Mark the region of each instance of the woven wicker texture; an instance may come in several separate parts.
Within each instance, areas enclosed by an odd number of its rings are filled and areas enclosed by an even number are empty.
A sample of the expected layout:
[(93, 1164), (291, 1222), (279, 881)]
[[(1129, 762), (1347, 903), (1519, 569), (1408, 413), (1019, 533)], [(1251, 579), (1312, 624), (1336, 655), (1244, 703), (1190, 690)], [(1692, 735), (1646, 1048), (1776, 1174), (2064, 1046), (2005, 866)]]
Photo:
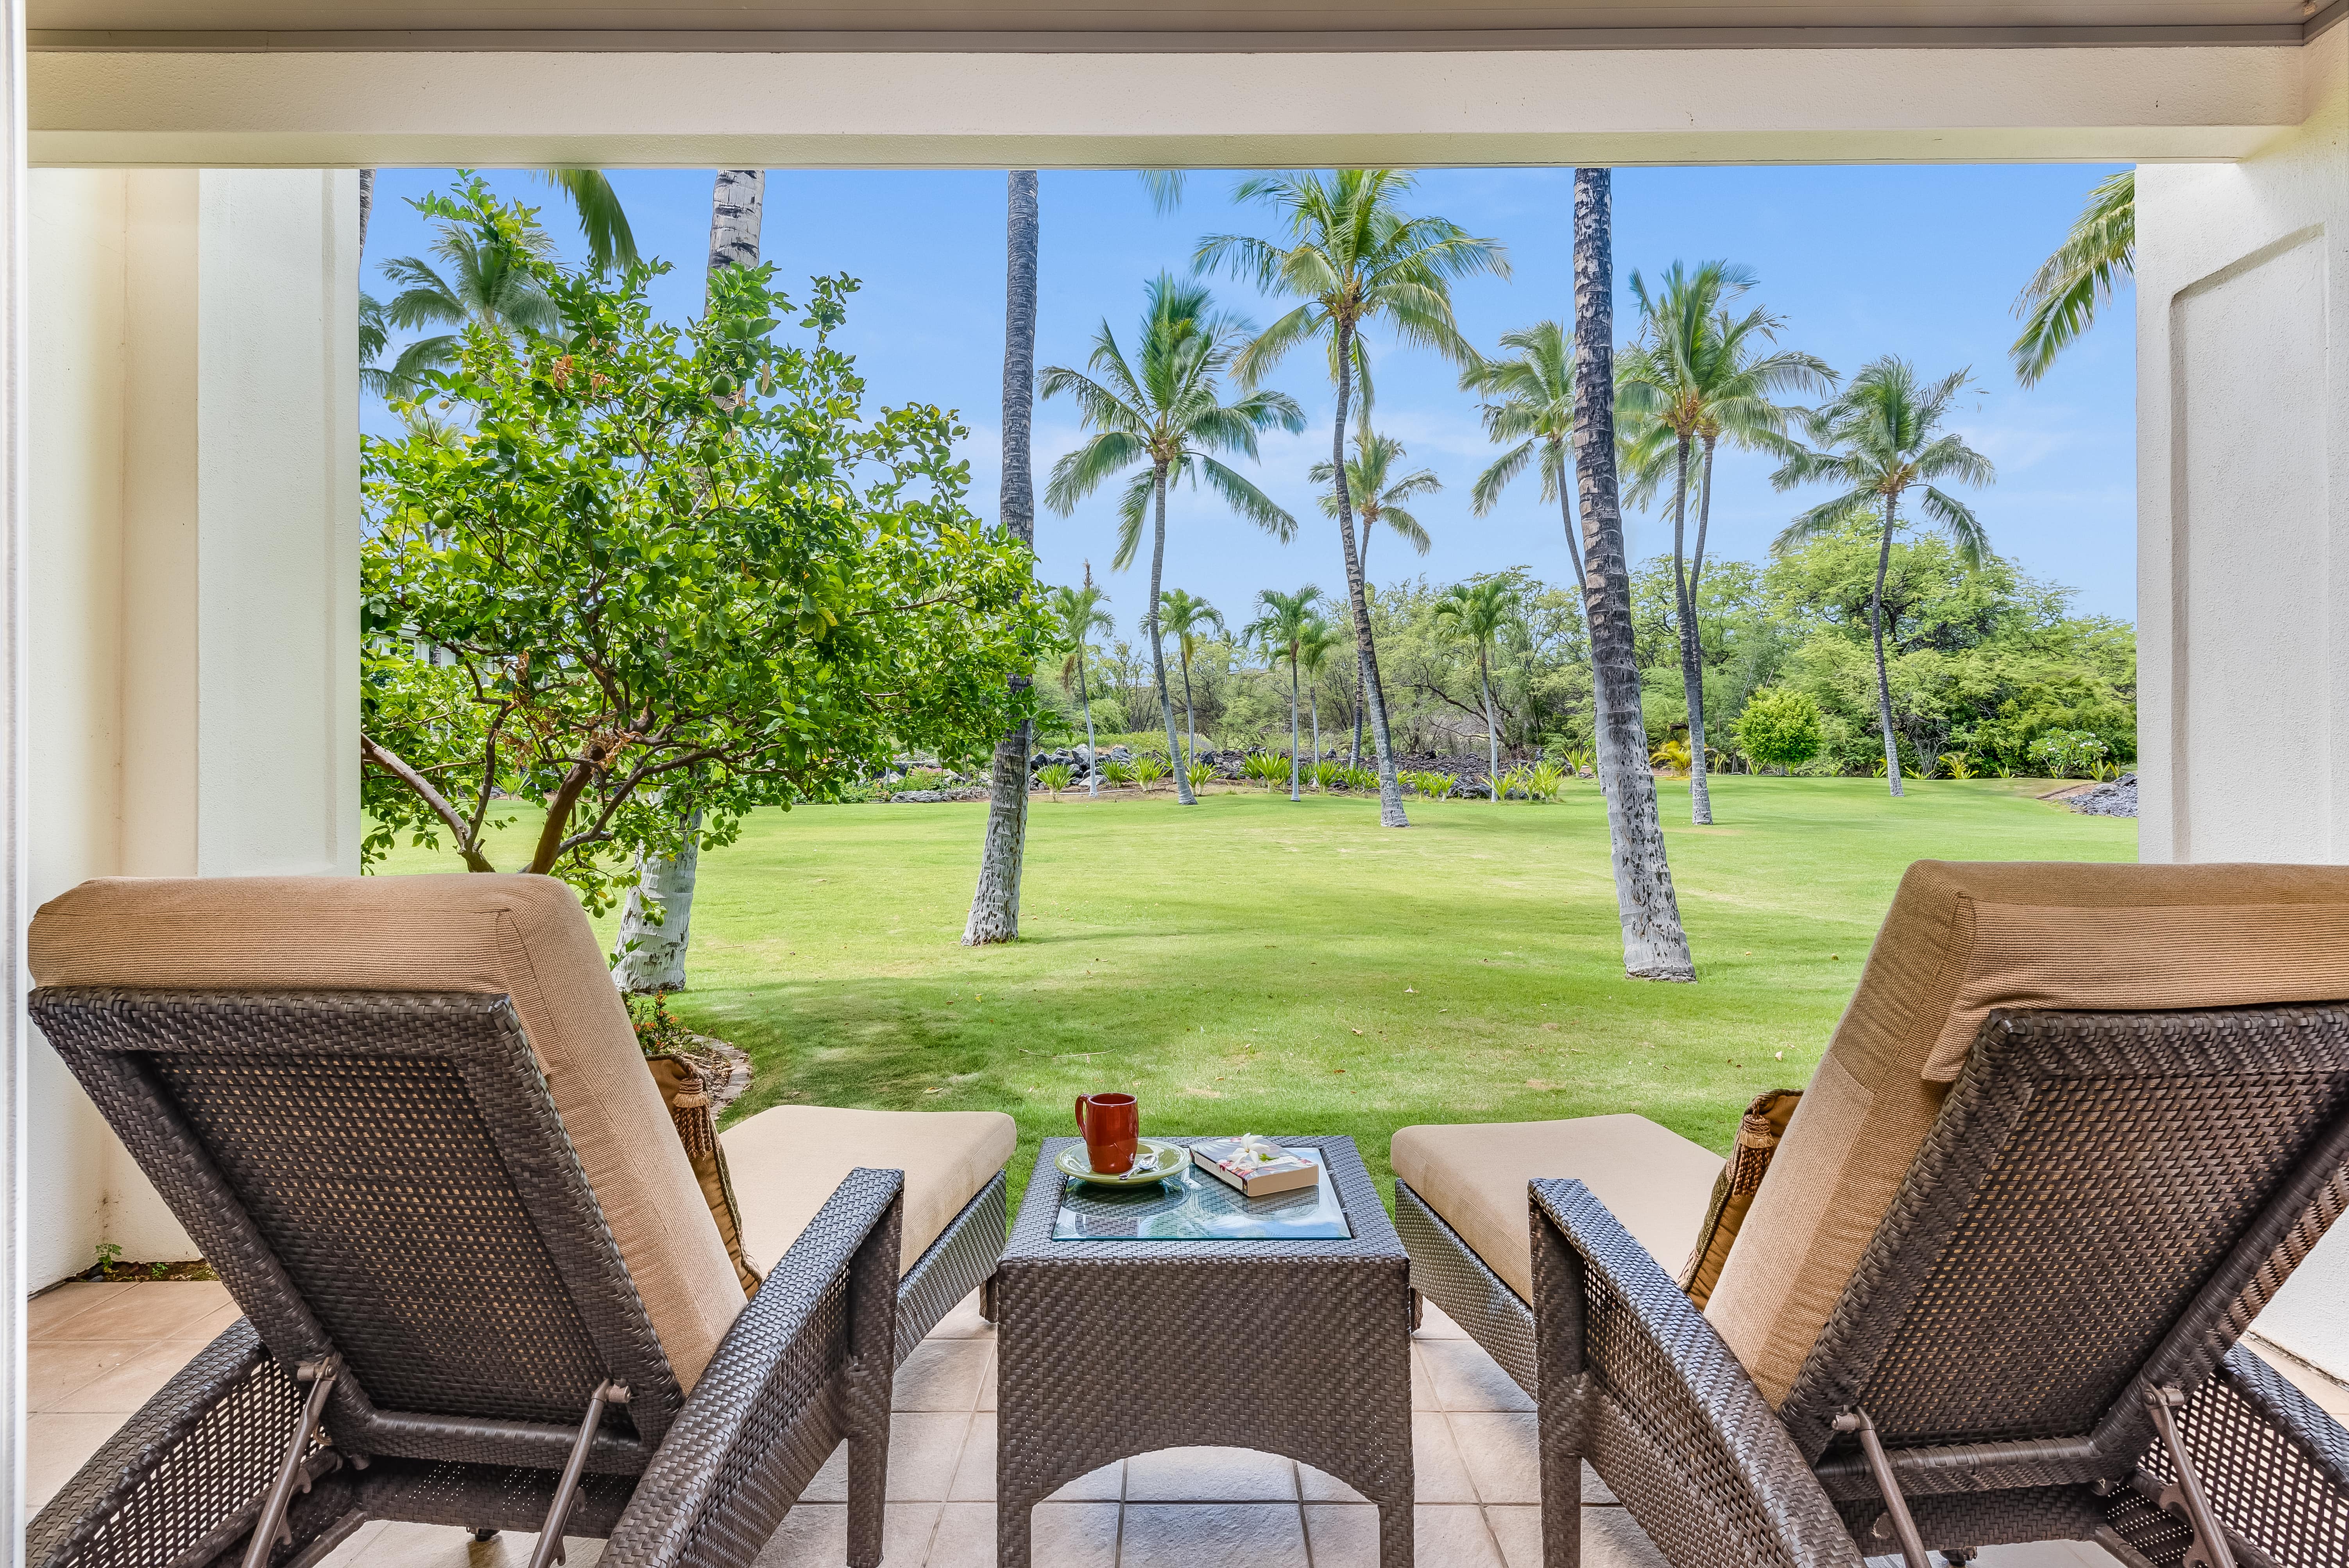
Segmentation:
[(901, 1365), (917, 1345), (953, 1308), (994, 1274), (1005, 1246), (1008, 1179), (999, 1172), (969, 1202), (905, 1275), (898, 1286), (895, 1358)]
[[(1826, 1450), (1834, 1412), (1853, 1404), (1868, 1409), (1889, 1448), (2094, 1436), (2117, 1474), (2147, 1437), (2136, 1378), (2196, 1385), (2333, 1216), (2349, 1167), (2349, 1012), (2315, 1007), (2150, 1014), (1994, 1014), (1780, 1413), (1810, 1455)], [(2075, 1467), (2041, 1475), (2044, 1483), (2084, 1479)]]
[[(1727, 1346), (1661, 1268), (1579, 1181), (1544, 1179), (1532, 1181), (1537, 1325), (1549, 1397), (1540, 1402), (1546, 1522), (1579, 1487), (1575, 1461), (1586, 1457), (1675, 1568), (1767, 1564), (1775, 1568), (1857, 1568), (1859, 1553), (1801, 1456)], [(1559, 1532), (1545, 1529), (1546, 1557), (1552, 1568), (1573, 1568)]]
[(1051, 1161), (1075, 1139), (1046, 1140), (999, 1273), (998, 1509), (999, 1568), (1028, 1568), (1030, 1507), (1067, 1481), (1111, 1461), (1158, 1448), (1229, 1440), (1245, 1429), (1245, 1446), (1297, 1459), (1338, 1477), (1380, 1506), (1382, 1568), (1410, 1568), (1413, 1513), (1407, 1258), (1350, 1139), (1291, 1137), (1278, 1142), (1319, 1150), (1355, 1233), (1346, 1240), (1195, 1241), (1052, 1240), (1063, 1178)]
[(302, 1401), (295, 1384), (264, 1355), (251, 1327), (241, 1321), (224, 1332), (158, 1392), (40, 1511), (26, 1530), (26, 1561), (38, 1568), (77, 1563), (97, 1568), (145, 1568), (179, 1560), (202, 1541), (243, 1534), (274, 1476)]
[(341, 1351), (348, 1367), (330, 1398), (327, 1425), (340, 1445), (357, 1451), (482, 1463), (560, 1465), (587, 1397), (607, 1376), (631, 1387), (632, 1402), (607, 1412), (588, 1467), (607, 1473), (640, 1470), (682, 1398), (507, 1000), (471, 994), (208, 993), (37, 990), (31, 1010), (284, 1365)]
[(1409, 1254), (1412, 1286), (1435, 1303), (1477, 1340), (1529, 1397), (1538, 1398), (1538, 1367), (1532, 1311), (1407, 1183), (1398, 1179), (1395, 1184), (1395, 1227)]
[[(2331, 1568), (2349, 1563), (2349, 1433), (2254, 1355), (2239, 1347), (2228, 1356), (2220, 1374), (2197, 1391), (2178, 1418), (2179, 1430), (2222, 1527), (2283, 1568)], [(2158, 1488), (2177, 1479), (2165, 1451), (2156, 1446), (2141, 1460), (2144, 1477)]]

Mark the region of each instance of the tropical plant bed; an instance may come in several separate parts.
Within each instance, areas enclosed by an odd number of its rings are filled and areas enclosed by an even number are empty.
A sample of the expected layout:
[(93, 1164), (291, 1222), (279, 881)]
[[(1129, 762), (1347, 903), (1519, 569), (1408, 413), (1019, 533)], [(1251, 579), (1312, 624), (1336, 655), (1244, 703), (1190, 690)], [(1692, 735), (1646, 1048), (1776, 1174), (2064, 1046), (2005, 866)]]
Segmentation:
[(117, 1260), (100, 1263), (78, 1277), (85, 1281), (112, 1283), (133, 1283), (212, 1281), (218, 1279), (216, 1272), (202, 1259), (163, 1262), (141, 1262)]
[[(1880, 780), (1738, 776), (1713, 780), (1716, 827), (1691, 828), (1685, 784), (1658, 783), (1675, 884), (1701, 978), (1693, 986), (1626, 981), (1601, 794), (1587, 782), (1545, 806), (1411, 799), (1409, 830), (1381, 830), (1374, 798), (1228, 789), (1182, 810), (1169, 789), (1103, 796), (1119, 810), (1060, 809), (1085, 799), (1081, 788), (1031, 807), (1019, 944), (961, 947), (986, 807), (978, 803), (898, 813), (825, 806), (753, 814), (736, 844), (707, 853), (694, 911), (691, 989), (667, 998), (688, 1028), (730, 1039), (754, 1057), (759, 1075), (734, 1116), (781, 1103), (1009, 1111), (1020, 1126), (1023, 1176), (1040, 1137), (1065, 1133), (1074, 1093), (1114, 1088), (1139, 1093), (1150, 1135), (1283, 1130), (1351, 1134), (1383, 1181), (1389, 1136), (1412, 1122), (1543, 1119), (1632, 1110), (1723, 1150), (1754, 1093), (1807, 1081), (1903, 871), (1917, 859), (2130, 860), (2136, 827), (2031, 799), (2044, 780), (1910, 780), (1898, 801)], [(398, 870), (448, 870), (429, 853), (402, 851)]]

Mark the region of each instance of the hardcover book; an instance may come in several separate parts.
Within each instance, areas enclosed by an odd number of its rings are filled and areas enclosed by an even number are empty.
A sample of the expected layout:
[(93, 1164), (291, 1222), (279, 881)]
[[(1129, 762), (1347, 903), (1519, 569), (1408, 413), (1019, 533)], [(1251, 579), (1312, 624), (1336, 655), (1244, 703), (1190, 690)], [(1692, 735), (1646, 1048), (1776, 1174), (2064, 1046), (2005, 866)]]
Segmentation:
[(1320, 1177), (1319, 1165), (1266, 1140), (1247, 1134), (1237, 1139), (1210, 1140), (1190, 1146), (1194, 1165), (1252, 1198), (1317, 1186)]

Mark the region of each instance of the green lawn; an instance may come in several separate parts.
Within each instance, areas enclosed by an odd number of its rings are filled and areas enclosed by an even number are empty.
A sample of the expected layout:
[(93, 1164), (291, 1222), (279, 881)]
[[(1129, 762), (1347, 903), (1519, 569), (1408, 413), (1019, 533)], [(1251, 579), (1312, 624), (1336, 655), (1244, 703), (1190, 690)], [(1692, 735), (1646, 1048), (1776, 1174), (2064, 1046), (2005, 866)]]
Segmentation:
[[(1010, 1111), (1023, 1134), (1014, 1177), (1024, 1176), (1038, 1137), (1071, 1131), (1071, 1101), (1082, 1090), (1134, 1091), (1149, 1133), (1348, 1132), (1383, 1181), (1388, 1134), (1410, 1122), (1547, 1119), (1633, 1109), (1725, 1151), (1742, 1105), (1761, 1088), (1806, 1082), (1903, 868), (1917, 858), (2132, 860), (2134, 822), (2072, 815), (2022, 781), (1910, 782), (1908, 799), (1890, 801), (1879, 780), (1713, 779), (1717, 827), (1687, 827), (1685, 787), (1661, 785), (1675, 881), (1702, 979), (1690, 986), (1624, 979), (1600, 797), (1586, 784), (1559, 804), (1412, 801), (1409, 831), (1381, 830), (1373, 800), (1216, 793), (1185, 812), (1167, 796), (1035, 803), (1019, 945), (978, 951), (959, 946), (985, 805), (845, 806), (759, 813), (735, 846), (706, 857), (694, 917), (692, 984), (675, 1011), (754, 1054), (759, 1077), (736, 1115), (781, 1102)], [(409, 850), (393, 870), (445, 869), (431, 854)]]

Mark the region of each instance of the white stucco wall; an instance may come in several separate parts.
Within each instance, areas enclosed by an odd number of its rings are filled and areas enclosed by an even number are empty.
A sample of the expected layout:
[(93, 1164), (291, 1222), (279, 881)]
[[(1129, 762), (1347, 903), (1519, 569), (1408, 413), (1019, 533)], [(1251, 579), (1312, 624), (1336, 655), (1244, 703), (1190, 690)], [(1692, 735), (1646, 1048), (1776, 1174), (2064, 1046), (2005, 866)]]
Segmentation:
[[(31, 897), (38, 903), (90, 876), (355, 872), (357, 861), (357, 184), (347, 171), (41, 170), (32, 183), (30, 707), (36, 735), (28, 789)], [(30, 1074), (27, 1276), (35, 1287), (88, 1265), (100, 1239), (138, 1258), (191, 1255), (186, 1238), (46, 1045), (35, 1043)]]
[[(2138, 175), (2140, 856), (2144, 861), (2349, 862), (2349, 28), (2336, 27), (2304, 51), (2309, 122), (2237, 165), (2143, 167)], [(2257, 1330), (2290, 1350), (2349, 1378), (2349, 1225), (2336, 1226), (2258, 1321)]]

